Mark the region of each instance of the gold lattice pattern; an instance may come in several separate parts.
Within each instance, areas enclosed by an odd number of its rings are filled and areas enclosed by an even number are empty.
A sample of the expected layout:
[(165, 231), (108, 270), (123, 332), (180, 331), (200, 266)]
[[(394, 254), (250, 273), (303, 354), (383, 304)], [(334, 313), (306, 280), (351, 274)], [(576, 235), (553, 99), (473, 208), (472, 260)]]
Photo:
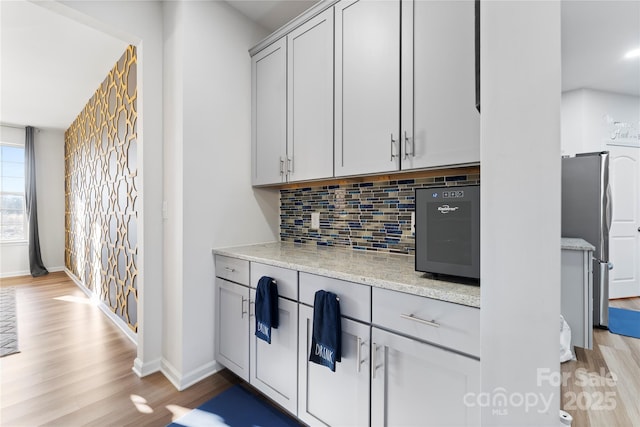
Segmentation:
[(135, 47), (130, 45), (65, 134), (65, 265), (117, 315), (126, 322), (133, 331), (137, 332), (137, 257), (138, 247), (137, 240), (138, 200), (137, 183), (137, 113), (136, 109), (137, 89), (137, 60)]

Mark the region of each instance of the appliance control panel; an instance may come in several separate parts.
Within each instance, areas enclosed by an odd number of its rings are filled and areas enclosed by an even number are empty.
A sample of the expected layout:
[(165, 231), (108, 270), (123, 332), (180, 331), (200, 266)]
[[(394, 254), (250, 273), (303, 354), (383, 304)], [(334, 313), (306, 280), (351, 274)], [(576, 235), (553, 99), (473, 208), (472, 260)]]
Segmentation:
[(432, 194), (432, 198), (437, 198), (441, 197), (444, 199), (464, 198), (465, 194), (464, 190), (448, 190), (450, 191), (434, 192)]

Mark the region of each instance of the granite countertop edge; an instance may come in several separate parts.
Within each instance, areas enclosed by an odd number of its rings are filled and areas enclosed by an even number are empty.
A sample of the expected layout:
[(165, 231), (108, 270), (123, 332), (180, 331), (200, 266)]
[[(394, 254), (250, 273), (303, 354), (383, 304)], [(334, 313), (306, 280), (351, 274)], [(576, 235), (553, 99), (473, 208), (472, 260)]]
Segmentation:
[[(410, 272), (406, 264), (413, 265), (413, 257), (409, 255), (359, 253), (355, 254), (358, 258), (377, 257), (383, 257), (401, 260), (398, 274), (389, 270), (373, 273), (369, 270), (364, 274), (357, 265), (340, 265), (338, 270), (327, 267), (322, 267), (305, 262), (284, 260), (275, 254), (268, 256), (246, 253), (255, 248), (272, 248), (274, 253), (284, 247), (290, 250), (300, 249), (312, 253), (316, 252), (331, 256), (350, 255), (354, 250), (346, 248), (317, 248), (311, 245), (297, 244), (278, 242), (213, 249), (212, 254), (227, 256), (252, 262), (256, 262), (274, 266), (351, 282), (415, 295), (476, 308), (480, 308), (480, 287), (476, 285), (471, 285), (432, 279), (427, 277), (411, 268)], [(395, 280), (389, 276), (400, 276), (408, 280)]]
[(579, 238), (571, 238), (563, 237), (561, 240), (561, 249), (569, 250), (590, 251), (594, 251), (595, 247), (591, 244), (583, 239)]

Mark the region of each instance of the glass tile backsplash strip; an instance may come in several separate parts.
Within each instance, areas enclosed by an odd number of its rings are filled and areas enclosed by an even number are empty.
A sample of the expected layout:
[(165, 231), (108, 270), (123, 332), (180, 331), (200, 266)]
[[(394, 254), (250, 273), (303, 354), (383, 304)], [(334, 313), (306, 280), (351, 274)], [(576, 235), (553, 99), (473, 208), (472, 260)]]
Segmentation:
[[(358, 183), (287, 189), (280, 190), (280, 241), (330, 246), (347, 246), (357, 250), (378, 251), (407, 254), (415, 254), (414, 234), (411, 230), (411, 214), (414, 210), (414, 188), (448, 185), (460, 185), (479, 184), (479, 174), (474, 174)], [(311, 212), (319, 212), (320, 220), (320, 229), (311, 229)]]

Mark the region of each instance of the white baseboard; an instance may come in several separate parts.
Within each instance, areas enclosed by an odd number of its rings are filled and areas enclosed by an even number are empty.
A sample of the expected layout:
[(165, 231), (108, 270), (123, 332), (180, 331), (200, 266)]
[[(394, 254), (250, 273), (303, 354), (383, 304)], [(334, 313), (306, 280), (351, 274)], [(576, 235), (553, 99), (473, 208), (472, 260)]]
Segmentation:
[(178, 391), (182, 391), (200, 381), (220, 371), (223, 367), (215, 361), (212, 361), (190, 372), (185, 375), (181, 375), (175, 367), (163, 357), (161, 371), (165, 376), (174, 386)]
[[(0, 278), (8, 278), (24, 276), (31, 276), (31, 272), (28, 270), (22, 270), (24, 271), (4, 272), (0, 273)], [(47, 267), (48, 272), (57, 272), (66, 271), (66, 268), (63, 266), (60, 266), (56, 267)]]
[(69, 270), (65, 268), (64, 270), (66, 273), (72, 280), (91, 300), (118, 328), (122, 330), (129, 339), (137, 346), (137, 334), (131, 330), (125, 322), (112, 312), (108, 306), (102, 301), (101, 301), (97, 295), (83, 285), (81, 281)]
[(24, 276), (30, 276), (31, 274), (29, 270), (24, 270), (26, 271), (22, 271), (6, 272), (0, 273), (0, 278), (8, 278)]
[(132, 368), (133, 372), (141, 378), (156, 372), (161, 371), (161, 365), (162, 359), (158, 358), (150, 362), (143, 363), (141, 359), (137, 357), (134, 361), (134, 365)]

